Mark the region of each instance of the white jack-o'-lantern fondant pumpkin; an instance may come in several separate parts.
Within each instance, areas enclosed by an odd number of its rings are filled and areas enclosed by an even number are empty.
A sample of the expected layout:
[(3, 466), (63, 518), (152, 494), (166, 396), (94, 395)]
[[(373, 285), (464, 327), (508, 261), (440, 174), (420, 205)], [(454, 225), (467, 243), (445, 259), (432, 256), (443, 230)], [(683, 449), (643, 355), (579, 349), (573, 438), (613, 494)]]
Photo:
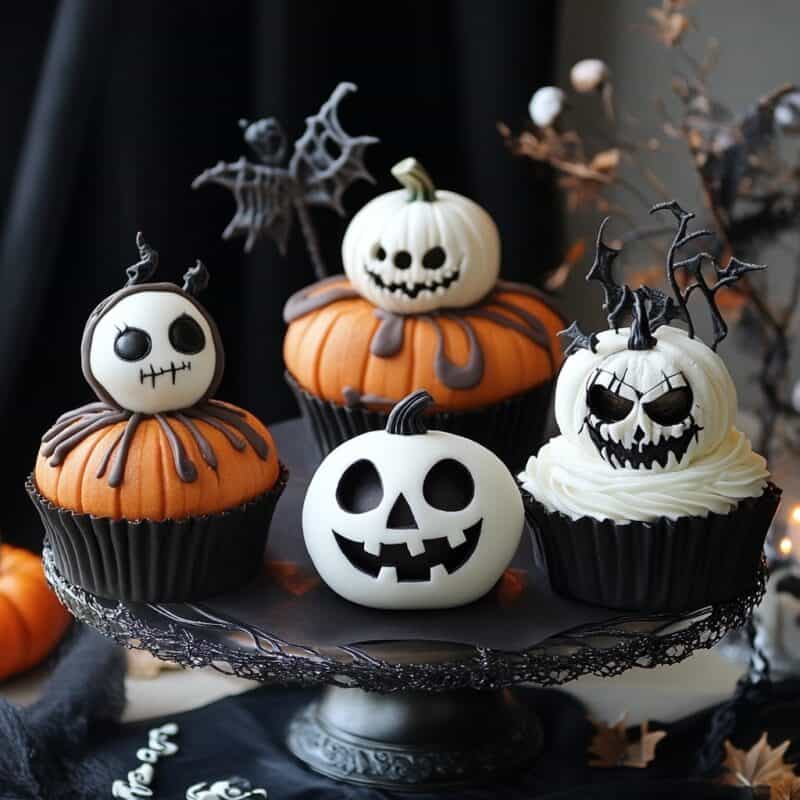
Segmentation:
[(501, 461), (489, 450), (468, 439), (441, 431), (426, 431), (422, 415), (433, 399), (425, 392), (415, 392), (394, 407), (384, 431), (369, 432), (345, 442), (326, 457), (311, 480), (304, 503), (302, 521), (306, 547), (317, 570), (329, 587), (350, 601), (367, 606), (386, 609), (446, 608), (469, 603), (487, 593), (501, 576), (517, 550), (523, 527), (523, 505), (515, 481)]
[(342, 255), (345, 272), (354, 288), (364, 297), (382, 309), (396, 313), (423, 313), (442, 308), (464, 308), (477, 303), (489, 293), (497, 281), (500, 267), (500, 242), (498, 230), (490, 215), (472, 200), (453, 192), (437, 190), (425, 170), (413, 159), (405, 159), (393, 168), (392, 173), (406, 188), (378, 196), (361, 209), (350, 222), (343, 241)]

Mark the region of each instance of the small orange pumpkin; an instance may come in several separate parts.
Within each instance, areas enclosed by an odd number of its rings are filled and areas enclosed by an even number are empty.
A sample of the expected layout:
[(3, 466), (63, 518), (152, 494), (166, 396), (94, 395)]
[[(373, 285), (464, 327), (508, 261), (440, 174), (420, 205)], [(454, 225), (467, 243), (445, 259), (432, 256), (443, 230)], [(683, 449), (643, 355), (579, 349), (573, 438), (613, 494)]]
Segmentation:
[(29, 551), (7, 544), (0, 544), (0, 680), (31, 668), (41, 661), (55, 646), (69, 625), (70, 615), (60, 604), (46, 582), (40, 558)]
[[(353, 390), (363, 397), (378, 397), (390, 401), (400, 399), (416, 389), (425, 388), (434, 398), (436, 407), (443, 410), (463, 410), (485, 406), (523, 393), (552, 380), (563, 358), (556, 336), (565, 322), (546, 302), (534, 293), (512, 284), (500, 284), (490, 298), (478, 307), (437, 315), (433, 323), (428, 315), (407, 315), (398, 318), (404, 327), (402, 348), (390, 357), (374, 355), (370, 346), (381, 323), (383, 313), (362, 297), (353, 297), (349, 282), (343, 277), (322, 282), (307, 290), (307, 298), (323, 293), (339, 298), (298, 316), (289, 323), (284, 342), (284, 358), (288, 371), (305, 390), (318, 397), (341, 404), (344, 390)], [(464, 322), (471, 327), (483, 356), (483, 372), (479, 383), (468, 388), (455, 388), (444, 384), (435, 368), (440, 330), (444, 352), (452, 364), (463, 365), (469, 359), (470, 343)], [(548, 347), (543, 346), (519, 331), (527, 315), (534, 318), (545, 328)], [(511, 321), (511, 325), (497, 323), (498, 316)]]
[(158, 521), (217, 513), (235, 507), (255, 498), (275, 485), (280, 473), (277, 448), (267, 428), (254, 416), (231, 405), (219, 403), (243, 414), (242, 418), (265, 440), (268, 449), (264, 460), (249, 446), (237, 450), (221, 431), (202, 419), (195, 419), (194, 423), (216, 454), (218, 468), (214, 469), (205, 462), (195, 439), (185, 427), (175, 424), (173, 430), (197, 468), (197, 478), (189, 482), (183, 481), (175, 470), (169, 441), (157, 419), (152, 416), (141, 421), (131, 442), (123, 479), (118, 487), (111, 487), (101, 465), (107, 453), (125, 429), (125, 421), (103, 427), (86, 437), (66, 455), (62, 463), (53, 466), (40, 450), (35, 467), (35, 480), (38, 491), (56, 506), (97, 516), (132, 520), (145, 519)]

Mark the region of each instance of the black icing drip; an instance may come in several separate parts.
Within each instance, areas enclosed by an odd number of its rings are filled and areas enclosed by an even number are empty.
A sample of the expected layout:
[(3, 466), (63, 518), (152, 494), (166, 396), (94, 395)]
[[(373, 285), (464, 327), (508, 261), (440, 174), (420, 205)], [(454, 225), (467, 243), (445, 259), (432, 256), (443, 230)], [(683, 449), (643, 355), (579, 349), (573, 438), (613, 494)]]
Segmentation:
[(424, 413), (433, 403), (433, 397), (425, 390), (419, 390), (407, 396), (395, 405), (389, 415), (385, 429), (387, 433), (401, 435), (425, 434), (428, 430), (424, 418)]
[(238, 451), (244, 450), (248, 443), (262, 460), (267, 460), (269, 448), (265, 440), (253, 426), (248, 423), (241, 411), (212, 400), (187, 409), (150, 415), (121, 410), (113, 405), (97, 402), (63, 414), (42, 438), (42, 455), (48, 459), (51, 466), (59, 466), (75, 447), (95, 432), (124, 421), (126, 425), (103, 454), (96, 475), (98, 479), (108, 473), (108, 485), (115, 488), (122, 484), (131, 444), (141, 422), (147, 419), (156, 419), (169, 445), (176, 473), (182, 481), (189, 483), (197, 479), (197, 468), (172, 426), (177, 423), (187, 431), (196, 444), (205, 463), (212, 469), (217, 470), (218, 460), (215, 449), (194, 421), (200, 420), (222, 433), (232, 447)]

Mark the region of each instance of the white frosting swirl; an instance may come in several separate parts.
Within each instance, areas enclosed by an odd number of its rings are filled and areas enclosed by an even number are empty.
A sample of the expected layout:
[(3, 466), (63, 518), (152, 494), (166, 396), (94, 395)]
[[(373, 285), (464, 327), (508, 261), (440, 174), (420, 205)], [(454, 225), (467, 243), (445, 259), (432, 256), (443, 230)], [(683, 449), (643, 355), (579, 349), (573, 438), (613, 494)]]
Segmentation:
[(761, 496), (769, 475), (764, 458), (752, 451), (748, 438), (732, 426), (718, 447), (682, 469), (658, 471), (622, 470), (612, 468), (598, 456), (593, 456), (563, 435), (554, 438), (541, 448), (538, 455), (529, 459), (526, 469), (519, 476), (523, 488), (544, 505), (548, 511), (558, 511), (576, 519), (586, 515), (600, 520), (608, 518), (621, 523), (632, 521), (650, 521), (662, 517), (673, 519), (685, 516), (706, 516), (709, 512), (726, 513), (742, 499)]

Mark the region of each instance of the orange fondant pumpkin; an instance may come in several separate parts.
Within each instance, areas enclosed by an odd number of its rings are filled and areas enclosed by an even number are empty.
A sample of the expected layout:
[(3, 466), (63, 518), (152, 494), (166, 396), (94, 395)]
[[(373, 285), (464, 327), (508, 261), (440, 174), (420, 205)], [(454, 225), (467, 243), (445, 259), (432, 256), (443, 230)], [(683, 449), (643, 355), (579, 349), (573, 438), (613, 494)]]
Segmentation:
[(245, 412), (243, 419), (259, 433), (267, 443), (267, 456), (263, 460), (250, 445), (236, 450), (221, 431), (202, 419), (195, 419), (194, 423), (216, 453), (217, 463), (216, 470), (206, 463), (193, 436), (181, 425), (173, 424), (172, 428), (197, 468), (197, 479), (188, 482), (181, 479), (175, 469), (169, 441), (157, 419), (152, 416), (141, 421), (132, 440), (122, 481), (118, 487), (109, 486), (107, 471), (98, 478), (106, 454), (125, 428), (125, 421), (104, 427), (88, 436), (70, 451), (60, 465), (54, 466), (40, 453), (35, 466), (35, 480), (38, 491), (55, 505), (78, 512), (113, 518), (162, 520), (217, 513), (251, 500), (274, 486), (280, 473), (277, 449), (269, 432), (254, 416)]
[(70, 616), (47, 585), (39, 557), (26, 550), (3, 543), (0, 547), (0, 679), (27, 670), (41, 661), (54, 648), (69, 624)]
[[(371, 303), (361, 297), (344, 297), (291, 320), (284, 340), (284, 358), (288, 371), (305, 390), (318, 397), (341, 404), (344, 400), (343, 389), (354, 390), (363, 397), (379, 397), (389, 401), (399, 399), (416, 389), (424, 388), (431, 393), (438, 408), (449, 410), (477, 408), (521, 394), (553, 378), (562, 360), (561, 348), (555, 335), (564, 327), (564, 321), (546, 302), (533, 293), (501, 286), (480, 307), (480, 313), (470, 308), (436, 316), (436, 326), (424, 315), (408, 315), (402, 318), (403, 342), (400, 351), (389, 357), (375, 355), (370, 348), (383, 314)], [(483, 374), (478, 384), (467, 388), (453, 388), (442, 381), (435, 367), (439, 343), (437, 325), (442, 334), (444, 354), (454, 365), (467, 363), (471, 346), (464, 322), (472, 328), (483, 357)], [(542, 346), (520, 331), (518, 325), (525, 322), (518, 311), (536, 318), (546, 331), (549, 347)], [(311, 289), (309, 298), (317, 292), (333, 292), (350, 287), (343, 277), (341, 281), (329, 281)], [(511, 320), (512, 325), (500, 324), (483, 313)]]

